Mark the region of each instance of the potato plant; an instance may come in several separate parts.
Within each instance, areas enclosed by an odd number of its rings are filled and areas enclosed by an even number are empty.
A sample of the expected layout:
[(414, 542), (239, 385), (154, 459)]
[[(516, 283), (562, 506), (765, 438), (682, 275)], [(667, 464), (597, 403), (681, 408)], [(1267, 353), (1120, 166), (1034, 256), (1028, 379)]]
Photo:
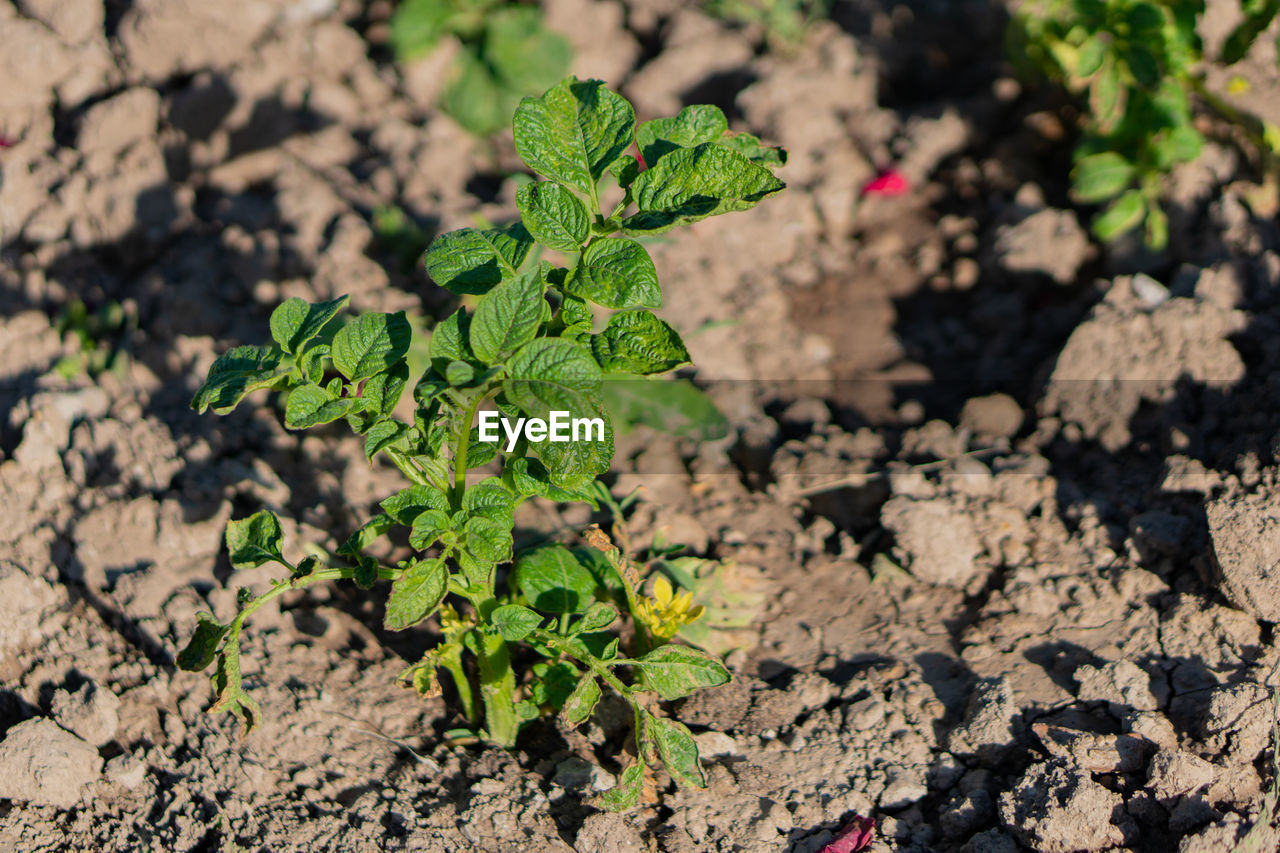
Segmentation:
[[(412, 422), (394, 414), (410, 378), (406, 358), (413, 332), (403, 313), (345, 315), (347, 297), (316, 303), (290, 298), (270, 315), (272, 345), (235, 347), (216, 360), (191, 405), (200, 412), (228, 413), (257, 388), (286, 393), (285, 426), (296, 431), (344, 420), (364, 441), (365, 455), (389, 459), (408, 481), (329, 558), (287, 559), (279, 519), (267, 510), (228, 524), (226, 542), (235, 570), (276, 562), (289, 572), (261, 594), (242, 593), (237, 614), (227, 623), (203, 614), (178, 664), (195, 672), (213, 666), (214, 710), (230, 710), (251, 730), (262, 712), (242, 684), (239, 641), (247, 619), (265, 603), (288, 591), (329, 580), (350, 580), (365, 589), (389, 582), (384, 625), (402, 631), (438, 614), (442, 640), (400, 675), (405, 684), (430, 697), (447, 680), (462, 712), (491, 743), (511, 748), (523, 723), (556, 712), (571, 727), (587, 720), (606, 689), (615, 692), (633, 708), (637, 754), (601, 805), (620, 810), (637, 802), (646, 766), (661, 764), (679, 785), (703, 785), (696, 744), (683, 724), (655, 713), (656, 703), (730, 680), (717, 657), (670, 640), (702, 613), (687, 591), (678, 593), (662, 577), (644, 594), (642, 571), (596, 527), (587, 532), (588, 549), (546, 544), (513, 556), (513, 510), (530, 497), (597, 503), (613, 453), (612, 426), (601, 396), (605, 376), (649, 377), (690, 362), (678, 332), (651, 311), (662, 303), (658, 275), (641, 240), (710, 216), (749, 209), (784, 187), (771, 170), (783, 157), (750, 135), (729, 133), (724, 115), (715, 106), (688, 107), (677, 116), (636, 124), (633, 106), (600, 82), (568, 78), (537, 98), (524, 98), (514, 114), (514, 144), (523, 161), (542, 178), (519, 188), (520, 221), (496, 229), (466, 228), (439, 236), (424, 254), (425, 269), (437, 284), (472, 301), (438, 324), (429, 340), (430, 365), (412, 387)], [(400, 527), (414, 553), (392, 566), (369, 554), (370, 545)], [(558, 417), (600, 426), (575, 440), (555, 441), (545, 434)], [(504, 435), (485, 428), (496, 417), (505, 418)], [(540, 661), (519, 673), (512, 664), (526, 658)], [(540, 257), (551, 250), (562, 264)]]
[[(1083, 136), (1076, 150), (1071, 189), (1077, 202), (1107, 204), (1093, 221), (1094, 234), (1107, 242), (1143, 225), (1148, 246), (1161, 250), (1168, 241), (1168, 219), (1161, 202), (1165, 178), (1176, 165), (1197, 159), (1205, 141), (1193, 121), (1193, 100), (1199, 97), (1254, 137), (1265, 158), (1280, 150), (1280, 132), (1234, 110), (1203, 88), (1204, 53), (1196, 25), (1205, 11), (1205, 0), (1029, 0), (1020, 7), (1010, 24), (1010, 51), (1015, 61), (1030, 63), (1056, 83), (1079, 95), (1084, 103)], [(1242, 22), (1227, 38), (1220, 60), (1229, 65), (1240, 60), (1280, 11), (1280, 3), (1273, 0), (1241, 0)]]

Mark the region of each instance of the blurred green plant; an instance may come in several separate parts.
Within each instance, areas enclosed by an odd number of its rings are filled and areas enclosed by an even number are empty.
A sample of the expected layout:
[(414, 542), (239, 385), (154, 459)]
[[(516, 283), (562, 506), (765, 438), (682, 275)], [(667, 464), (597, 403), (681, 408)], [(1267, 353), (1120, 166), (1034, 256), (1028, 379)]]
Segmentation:
[(70, 339), (72, 352), (62, 357), (54, 366), (54, 371), (68, 381), (82, 375), (94, 377), (109, 371), (122, 375), (127, 365), (126, 345), (128, 337), (137, 326), (136, 316), (130, 308), (115, 300), (107, 300), (92, 314), (83, 301), (76, 299), (63, 308), (55, 321), (55, 329), (64, 340)]
[(759, 27), (764, 34), (765, 42), (773, 49), (785, 52), (794, 51), (802, 45), (809, 26), (815, 21), (829, 15), (831, 0), (708, 0), (705, 7), (708, 14), (719, 19), (750, 27)]
[(402, 272), (408, 272), (413, 269), (431, 242), (432, 234), (420, 226), (400, 207), (393, 205), (386, 205), (375, 208), (372, 213), (372, 229), (379, 246), (395, 258)]
[(447, 37), (455, 37), (462, 46), (440, 100), (441, 109), (474, 135), (485, 136), (507, 127), (522, 97), (540, 94), (567, 74), (572, 58), (572, 48), (564, 38), (545, 27), (542, 10), (536, 6), (502, 0), (404, 0), (391, 18), (390, 39), (398, 61), (405, 64), (434, 50)]
[[(1176, 165), (1196, 160), (1205, 142), (1194, 121), (1193, 98), (1199, 98), (1245, 131), (1268, 161), (1278, 150), (1276, 129), (1231, 107), (1204, 87), (1204, 48), (1196, 28), (1205, 10), (1204, 0), (1028, 0), (1013, 16), (1006, 41), (1011, 59), (1025, 70), (1035, 69), (1083, 100), (1082, 137), (1073, 157), (1072, 194), (1079, 203), (1107, 205), (1093, 220), (1093, 234), (1107, 242), (1143, 225), (1147, 246), (1161, 250), (1168, 242), (1168, 218), (1161, 202), (1166, 178)], [(1240, 60), (1280, 11), (1280, 0), (1242, 0), (1243, 21), (1227, 38), (1220, 60), (1228, 65)]]

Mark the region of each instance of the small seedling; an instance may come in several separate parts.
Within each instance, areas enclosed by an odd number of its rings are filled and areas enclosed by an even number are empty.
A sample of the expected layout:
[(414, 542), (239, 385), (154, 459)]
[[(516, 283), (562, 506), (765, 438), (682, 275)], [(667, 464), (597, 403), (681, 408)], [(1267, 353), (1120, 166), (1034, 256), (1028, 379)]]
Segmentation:
[[(1161, 203), (1166, 178), (1176, 165), (1197, 159), (1205, 142), (1193, 119), (1193, 98), (1199, 98), (1249, 135), (1266, 161), (1279, 152), (1280, 131), (1229, 106), (1205, 88), (1203, 47), (1196, 27), (1205, 10), (1204, 0), (1034, 0), (1023, 4), (1009, 25), (1010, 55), (1016, 62), (1033, 66), (1084, 100), (1083, 137), (1075, 152), (1071, 187), (1077, 202), (1108, 205), (1093, 221), (1094, 234), (1106, 242), (1143, 225), (1148, 246), (1161, 250), (1168, 241), (1168, 218)], [(1244, 20), (1228, 38), (1220, 60), (1229, 65), (1240, 60), (1280, 11), (1280, 4), (1271, 0), (1241, 0)]]
[[(380, 454), (399, 468), (411, 484), (393, 496), (329, 558), (286, 559), (278, 517), (265, 510), (227, 525), (226, 542), (236, 570), (277, 562), (290, 572), (260, 596), (246, 591), (230, 623), (203, 614), (178, 665), (194, 672), (213, 666), (214, 710), (231, 710), (251, 730), (261, 711), (242, 685), (239, 640), (246, 620), (270, 599), (317, 582), (347, 578), (363, 588), (390, 581), (384, 626), (402, 631), (438, 613), (441, 641), (401, 674), (402, 682), (429, 697), (447, 677), (465, 715), (484, 740), (510, 748), (524, 722), (556, 712), (568, 726), (586, 722), (606, 688), (628, 702), (634, 714), (636, 756), (600, 804), (616, 810), (635, 805), (648, 767), (660, 763), (679, 785), (704, 785), (695, 742), (682, 723), (654, 714), (654, 697), (669, 701), (730, 680), (723, 663), (704, 651), (669, 641), (702, 613), (689, 597), (655, 581), (654, 595), (644, 593), (642, 569), (595, 527), (587, 531), (587, 550), (548, 543), (515, 556), (513, 568), (501, 575), (498, 566), (512, 562), (514, 509), (532, 496), (597, 504), (613, 452), (612, 426), (601, 396), (606, 376), (642, 379), (689, 363), (678, 332), (650, 311), (662, 303), (657, 272), (640, 239), (722, 213), (749, 209), (784, 187), (768, 167), (781, 157), (749, 135), (728, 133), (726, 119), (716, 107), (688, 107), (677, 116), (636, 125), (632, 105), (599, 82), (571, 78), (520, 104), (513, 121), (516, 151), (544, 180), (528, 183), (516, 195), (522, 220), (502, 228), (467, 228), (437, 237), (425, 254), (424, 265), (435, 283), (475, 301), (438, 324), (429, 341), (429, 366), (414, 386), (412, 423), (393, 415), (409, 379), (410, 324), (402, 313), (343, 316), (347, 297), (315, 304), (291, 298), (271, 314), (272, 346), (238, 346), (217, 359), (191, 405), (225, 415), (257, 388), (286, 392), (285, 426), (298, 430), (343, 420), (363, 439), (369, 460)], [(400, 527), (414, 554), (391, 566), (368, 554), (369, 545)], [(589, 427), (579, 440), (553, 441), (556, 419)], [(518, 674), (513, 667), (517, 645), (544, 659)], [(493, 417), (505, 418), (504, 436), (484, 434)], [(557, 252), (563, 267), (540, 258), (534, 247)], [(596, 308), (614, 311), (598, 329)], [(617, 629), (626, 617), (634, 630)]]
[(498, 0), (403, 0), (391, 19), (390, 37), (398, 62), (407, 63), (435, 49), (447, 37), (455, 37), (462, 46), (450, 72), (451, 78), (442, 95), (440, 108), (471, 133), (481, 137), (505, 128), (522, 96), (538, 94), (568, 73), (573, 51), (565, 38), (545, 27), (541, 10), (536, 6)]
[(60, 359), (53, 369), (68, 381), (82, 375), (94, 377), (109, 371), (122, 376), (128, 361), (126, 350), (129, 336), (137, 327), (136, 316), (132, 307), (113, 300), (103, 303), (97, 311), (91, 313), (83, 302), (77, 299), (68, 304), (60, 313), (54, 327), (63, 338), (71, 343), (73, 352)]

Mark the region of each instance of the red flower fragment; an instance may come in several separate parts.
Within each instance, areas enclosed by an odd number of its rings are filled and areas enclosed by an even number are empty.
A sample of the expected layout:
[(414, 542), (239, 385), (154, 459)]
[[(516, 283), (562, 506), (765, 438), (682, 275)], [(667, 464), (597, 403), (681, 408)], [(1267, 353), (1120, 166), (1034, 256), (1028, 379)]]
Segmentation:
[(855, 816), (847, 825), (838, 832), (835, 838), (821, 849), (820, 853), (858, 853), (868, 848), (873, 840), (875, 823), (871, 817)]
[(5, 135), (0, 134), (0, 150), (11, 148), (17, 144), (16, 141)]
[(897, 196), (902, 195), (910, 191), (910, 185), (907, 179), (897, 170), (890, 168), (881, 171), (879, 175), (864, 185), (862, 189), (862, 195)]

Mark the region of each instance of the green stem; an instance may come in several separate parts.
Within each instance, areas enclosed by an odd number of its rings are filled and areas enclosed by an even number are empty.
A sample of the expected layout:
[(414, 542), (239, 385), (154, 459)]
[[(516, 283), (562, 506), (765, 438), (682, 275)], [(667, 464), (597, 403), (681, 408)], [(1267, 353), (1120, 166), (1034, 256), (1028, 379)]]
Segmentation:
[[(347, 579), (354, 579), (356, 569), (339, 567), (324, 567), (316, 570), (304, 576), (279, 583), (268, 591), (246, 603), (231, 624), (230, 629), (233, 634), (238, 634), (245, 620), (265, 604), (286, 592), (303, 588), (317, 582)], [(394, 580), (404, 573), (402, 569), (379, 566), (378, 577), (385, 580)], [(292, 571), (296, 570), (294, 565), (285, 560), (279, 561)]]
[(599, 198), (597, 182), (592, 180), (589, 184), (591, 200), (593, 205), (594, 211), (597, 217), (597, 221), (603, 221), (603, 214)]
[(633, 705), (637, 702), (633, 690), (622, 682), (605, 663), (589, 655), (583, 655), (575, 649), (569, 641), (546, 629), (536, 629), (532, 636), (544, 644), (577, 661), (588, 668), (597, 676)]
[(497, 745), (507, 748), (514, 747), (519, 725), (514, 705), (515, 678), (510, 661), (509, 649), (500, 635), (478, 633), (476, 646), (481, 693), (485, 712), (485, 727), (490, 740)]
[(466, 487), (467, 457), (469, 450), (471, 425), (485, 395), (478, 395), (468, 406), (461, 424), (454, 451), (453, 463), (454, 467), (453, 502), (455, 509), (461, 508)]
[(410, 457), (389, 447), (383, 451), (410, 481), (416, 485), (433, 485), (428, 477), (413, 461)]
[(439, 666), (445, 669), (449, 674), (453, 681), (464, 715), (473, 726), (479, 724), (479, 715), (475, 697), (470, 680), (463, 664), (461, 647), (454, 647), (439, 657)]

